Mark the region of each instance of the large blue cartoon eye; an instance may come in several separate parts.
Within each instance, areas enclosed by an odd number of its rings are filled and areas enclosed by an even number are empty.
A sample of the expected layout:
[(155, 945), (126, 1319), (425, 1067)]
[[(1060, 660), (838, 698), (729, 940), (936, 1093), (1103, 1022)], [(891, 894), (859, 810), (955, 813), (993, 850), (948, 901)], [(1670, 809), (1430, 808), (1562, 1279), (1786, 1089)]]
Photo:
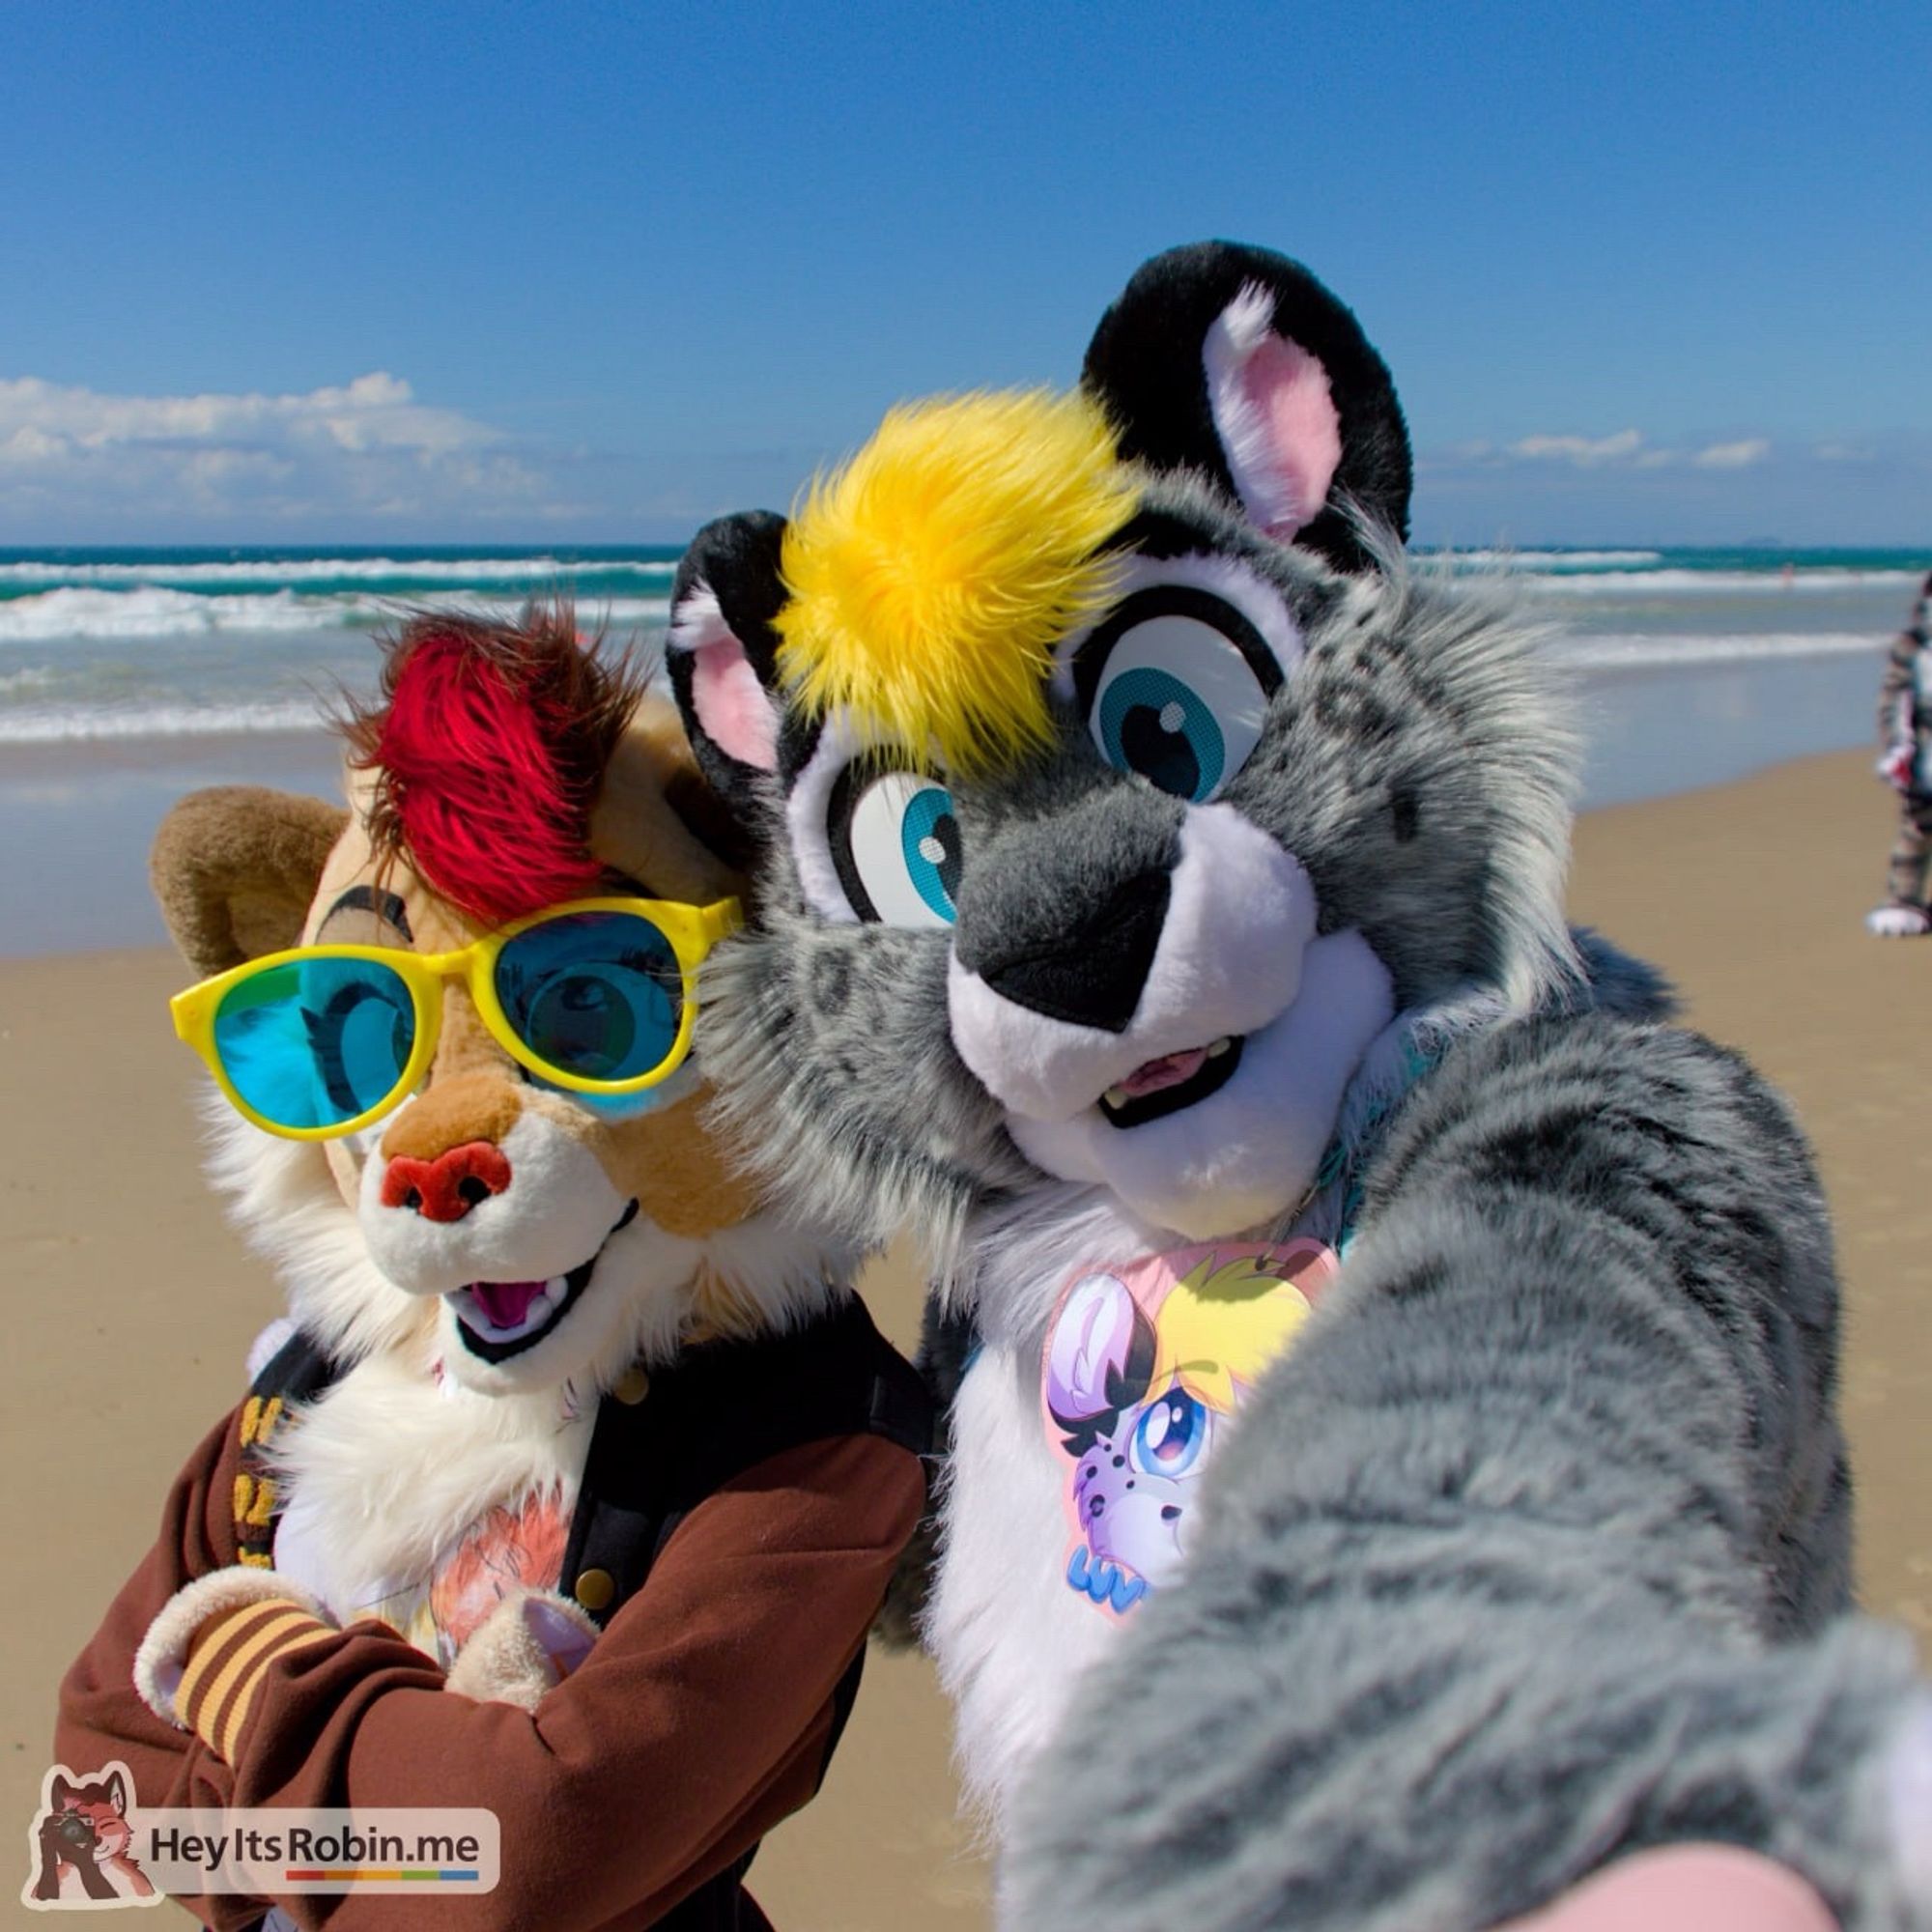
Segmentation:
[(1142, 777), (1164, 791), (1196, 804), (1211, 800), (1245, 763), (1262, 735), (1270, 697), (1283, 682), (1280, 666), (1253, 623), (1226, 600), (1191, 584), (1154, 586), (1128, 597), (1081, 645), (1074, 676), (1096, 746), (1114, 769)]
[(953, 923), (961, 865), (960, 838), (951, 797), (939, 782), (922, 774), (853, 765), (834, 784), (829, 807), (828, 839), (833, 862), (847, 898), (861, 920), (898, 926), (944, 927)]
[(1212, 1433), (1213, 1413), (1185, 1390), (1177, 1386), (1145, 1406), (1132, 1432), (1129, 1448), (1130, 1462), (1141, 1474), (1178, 1478), (1192, 1469), (1207, 1448)]

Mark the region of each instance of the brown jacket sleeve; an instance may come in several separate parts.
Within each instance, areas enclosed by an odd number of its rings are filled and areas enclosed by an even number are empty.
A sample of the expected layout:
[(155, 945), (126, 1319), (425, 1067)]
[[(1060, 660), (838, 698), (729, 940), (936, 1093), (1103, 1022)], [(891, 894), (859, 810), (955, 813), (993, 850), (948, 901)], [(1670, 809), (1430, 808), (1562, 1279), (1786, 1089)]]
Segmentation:
[[(195, 1738), (156, 1719), (134, 1690), (133, 1657), (155, 1616), (183, 1585), (239, 1560), (233, 1517), (233, 1489), (240, 1459), (239, 1410), (205, 1437), (174, 1484), (164, 1506), (159, 1532), (146, 1558), (117, 1595), (99, 1627), (61, 1683), (55, 1739), (56, 1761), (82, 1776), (115, 1759), (128, 1766), (136, 1804), (143, 1808), (228, 1805), (234, 1778), (229, 1768)], [(222, 1930), (259, 1918), (261, 1905), (233, 1898), (207, 1902), (182, 1901)]]
[(813, 1793), (834, 1717), (832, 1693), (865, 1637), (923, 1502), (923, 1474), (914, 1455), (868, 1435), (829, 1439), (767, 1461), (708, 1498), (676, 1530), (640, 1591), (613, 1618), (583, 1665), (530, 1711), (445, 1692), (440, 1669), (386, 1627), (364, 1623), (278, 1655), (261, 1675), (234, 1739), (233, 1803), (242, 1805), (485, 1806), (501, 1824), (501, 1883), (484, 1897), (294, 1897), (279, 1902), (303, 1925), (354, 1932), (367, 1928), (640, 1927), (731, 1861)]

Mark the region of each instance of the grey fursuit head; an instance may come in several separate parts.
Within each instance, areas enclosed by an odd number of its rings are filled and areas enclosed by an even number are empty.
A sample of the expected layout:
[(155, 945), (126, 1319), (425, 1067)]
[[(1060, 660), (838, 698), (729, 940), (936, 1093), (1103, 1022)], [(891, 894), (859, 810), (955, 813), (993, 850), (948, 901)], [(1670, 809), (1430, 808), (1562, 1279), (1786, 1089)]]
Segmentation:
[(1932, 1923), (1932, 1718), (1905, 1639), (1849, 1607), (1850, 1486), (1835, 1406), (1839, 1318), (1831, 1234), (1810, 1152), (1781, 1101), (1733, 1054), (1673, 1025), (1659, 978), (1563, 918), (1574, 753), (1536, 633), (1498, 587), (1457, 583), (1405, 558), (1410, 455), (1390, 376), (1350, 311), (1293, 262), (1218, 242), (1152, 259), (1103, 316), (1076, 390), (970, 393), (903, 406), (785, 518), (750, 512), (705, 527), (677, 577), (668, 663), (695, 747), (759, 872), (750, 926), (707, 964), (705, 1064), (741, 1148), (794, 1204), (876, 1242), (911, 1227), (933, 1264), (925, 1364), (951, 1407), (932, 1574), (905, 1581), (955, 1711), (960, 1769), (999, 1851), (1002, 1923), (1134, 1932), (1484, 1927), (1530, 1910), (1643, 1848), (1713, 1839), (1780, 1861), (1855, 1928)]

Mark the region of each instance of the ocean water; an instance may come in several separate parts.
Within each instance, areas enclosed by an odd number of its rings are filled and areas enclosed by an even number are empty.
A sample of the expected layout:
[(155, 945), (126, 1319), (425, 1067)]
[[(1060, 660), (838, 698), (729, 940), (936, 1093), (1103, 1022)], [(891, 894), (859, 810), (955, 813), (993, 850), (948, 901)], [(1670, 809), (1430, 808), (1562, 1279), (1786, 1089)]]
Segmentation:
[[(196, 784), (246, 781), (334, 793), (335, 752), (316, 726), (341, 692), (367, 689), (380, 662), (374, 635), (424, 606), (512, 612), (530, 595), (573, 594), (581, 623), (648, 644), (662, 637), (678, 552), (661, 547), (0, 551), (0, 954), (161, 938), (143, 882), (146, 844), (168, 803)], [(1572, 668), (1586, 746), (1583, 803), (1596, 806), (1722, 781), (1782, 758), (1866, 743), (1885, 646), (1905, 619), (1932, 552), (1646, 549), (1602, 547), (1425, 554), (1426, 567), (1461, 577), (1506, 575), (1552, 628), (1551, 654)]]
[(575, 594), (583, 625), (631, 634), (662, 633), (677, 550), (633, 547), (558, 551), (512, 549), (57, 551), (0, 551), (0, 745), (278, 732), (310, 728), (338, 690), (366, 688), (378, 663), (372, 636), (424, 606), (511, 612), (531, 595)]
[[(554, 549), (0, 551), (0, 745), (286, 731), (309, 726), (336, 689), (365, 687), (377, 662), (371, 635), (425, 605), (511, 611), (531, 594), (573, 593), (583, 623), (649, 640), (663, 632), (677, 551), (653, 547)], [(1586, 672), (1610, 673), (1856, 655), (1876, 649), (1901, 623), (1928, 556), (1905, 552), (1573, 549), (1428, 554), (1432, 569), (1511, 577), (1563, 632), (1554, 649)]]

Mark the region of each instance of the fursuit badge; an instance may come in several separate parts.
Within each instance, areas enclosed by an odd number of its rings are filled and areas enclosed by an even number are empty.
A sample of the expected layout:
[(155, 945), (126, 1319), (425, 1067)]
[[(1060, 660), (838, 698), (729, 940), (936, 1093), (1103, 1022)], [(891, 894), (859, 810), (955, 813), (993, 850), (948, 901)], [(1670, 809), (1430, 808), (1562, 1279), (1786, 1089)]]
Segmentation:
[(1185, 1552), (1191, 1512), (1215, 1443), (1263, 1370), (1286, 1350), (1339, 1268), (1336, 1254), (1322, 1242), (1298, 1237), (1276, 1245), (1210, 1244), (1078, 1271), (1062, 1293), (1048, 1329), (1041, 1373), (1042, 1411), (1051, 1448), (1065, 1461), (1065, 1498), (1071, 1534), (1065, 1579), (1103, 1611), (1119, 1616), (1174, 1577)]

